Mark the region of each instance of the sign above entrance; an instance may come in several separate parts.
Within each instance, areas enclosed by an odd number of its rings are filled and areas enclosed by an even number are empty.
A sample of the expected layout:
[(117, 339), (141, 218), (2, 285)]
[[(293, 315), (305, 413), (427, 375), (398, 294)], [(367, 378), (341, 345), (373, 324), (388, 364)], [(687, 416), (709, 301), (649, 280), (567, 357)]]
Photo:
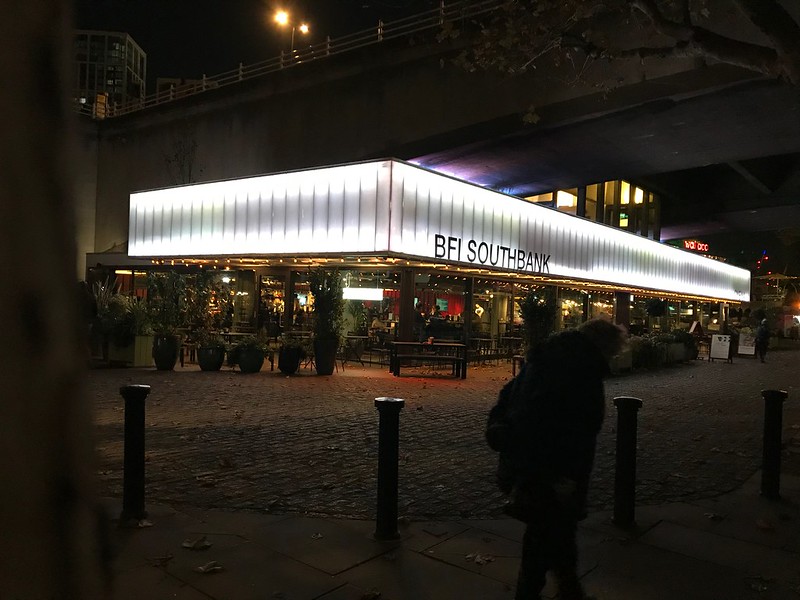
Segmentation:
[(750, 272), (617, 229), (598, 224), (396, 160), (384, 160), (135, 193), (130, 198), (129, 255), (143, 257), (336, 256), (380, 253), (504, 272), (540, 275), (739, 301), (749, 300)]

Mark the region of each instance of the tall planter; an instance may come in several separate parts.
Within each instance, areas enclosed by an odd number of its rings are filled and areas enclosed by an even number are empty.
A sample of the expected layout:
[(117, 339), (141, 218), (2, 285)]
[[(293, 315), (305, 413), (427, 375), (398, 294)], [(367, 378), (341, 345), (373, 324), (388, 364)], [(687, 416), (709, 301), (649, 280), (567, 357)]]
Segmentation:
[(147, 335), (136, 335), (132, 344), (125, 346), (119, 346), (111, 341), (108, 345), (108, 360), (113, 364), (122, 364), (133, 367), (149, 367), (153, 365), (152, 353), (153, 343), (153, 336)]
[(237, 360), (241, 373), (255, 373), (259, 372), (263, 364), (265, 358), (265, 354), (263, 350), (259, 348), (240, 348), (238, 351)]
[(178, 358), (178, 354), (180, 345), (178, 336), (172, 335), (156, 335), (153, 339), (153, 345), (152, 356), (157, 370), (173, 370)]
[(302, 348), (293, 346), (287, 346), (280, 349), (278, 360), (278, 368), (283, 374), (290, 375), (296, 373), (299, 368), (304, 352)]
[(223, 347), (217, 346), (202, 346), (197, 348), (196, 352), (198, 364), (202, 371), (219, 371), (225, 359), (225, 351)]
[(334, 373), (336, 354), (338, 347), (338, 339), (314, 339), (315, 367), (318, 375), (330, 375)]
[(310, 290), (314, 301), (314, 344), (316, 372), (320, 375), (330, 375), (334, 372), (337, 346), (342, 327), (344, 305), (342, 281), (338, 269), (329, 270), (323, 269), (312, 269), (309, 273), (308, 278)]

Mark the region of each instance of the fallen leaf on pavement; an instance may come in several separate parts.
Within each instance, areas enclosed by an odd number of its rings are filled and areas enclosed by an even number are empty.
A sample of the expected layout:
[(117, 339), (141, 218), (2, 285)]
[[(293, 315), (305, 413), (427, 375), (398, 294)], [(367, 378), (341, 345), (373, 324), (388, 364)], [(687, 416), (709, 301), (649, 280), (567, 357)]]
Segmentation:
[(164, 556), (154, 557), (150, 559), (153, 566), (158, 567), (164, 567), (175, 557), (170, 553), (166, 553)]
[(774, 530), (774, 526), (769, 522), (764, 519), (757, 519), (756, 522), (756, 526), (760, 529), (766, 531), (772, 531)]
[(137, 526), (139, 528), (143, 528), (150, 527), (154, 526), (152, 522), (146, 519), (142, 519), (138, 521)]
[(471, 561), (478, 565), (483, 565), (494, 561), (495, 557), (489, 554), (471, 553), (464, 558), (468, 561)]
[(313, 533), (311, 536), (312, 539), (321, 539), (324, 537), (323, 534), (319, 533)]
[(208, 574), (224, 570), (223, 567), (216, 561), (211, 561), (201, 566), (195, 567), (194, 571), (205, 574)]
[(724, 520), (725, 516), (720, 514), (711, 512), (706, 512), (708, 513), (704, 513), (704, 516), (710, 520), (715, 521), (719, 521)]
[(379, 600), (381, 597), (381, 592), (374, 590), (369, 590), (362, 595), (360, 600)]
[(749, 588), (755, 591), (760, 592), (766, 591), (769, 587), (766, 585), (772, 581), (762, 576), (756, 576), (754, 577), (750, 577), (745, 579)]
[(182, 543), (182, 547), (188, 549), (196, 551), (203, 550), (210, 548), (212, 545), (207, 539), (206, 535), (200, 537), (193, 540), (191, 539), (186, 540)]

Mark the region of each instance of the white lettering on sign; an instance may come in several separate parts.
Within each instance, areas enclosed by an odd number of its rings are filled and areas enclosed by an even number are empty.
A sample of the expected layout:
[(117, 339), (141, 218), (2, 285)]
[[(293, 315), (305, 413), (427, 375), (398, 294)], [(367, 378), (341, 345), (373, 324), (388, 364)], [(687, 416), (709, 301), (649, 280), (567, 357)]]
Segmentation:
[(549, 266), (550, 255), (526, 251), (520, 248), (516, 248), (470, 239), (465, 245), (460, 237), (446, 236), (435, 233), (435, 257), (448, 260), (475, 263), (497, 267), (529, 272), (550, 273)]

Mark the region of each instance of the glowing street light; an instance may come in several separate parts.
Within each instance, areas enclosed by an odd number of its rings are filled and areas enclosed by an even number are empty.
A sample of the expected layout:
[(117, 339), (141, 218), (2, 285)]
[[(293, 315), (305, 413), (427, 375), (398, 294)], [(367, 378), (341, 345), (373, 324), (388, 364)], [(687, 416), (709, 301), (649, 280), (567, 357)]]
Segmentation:
[(290, 51), (294, 53), (294, 46), (295, 32), (297, 31), (305, 35), (309, 33), (310, 29), (309, 25), (305, 22), (294, 24), (290, 24), (290, 14), (284, 10), (278, 10), (274, 16), (274, 20), (278, 25), (283, 27), (291, 25), (291, 42)]

